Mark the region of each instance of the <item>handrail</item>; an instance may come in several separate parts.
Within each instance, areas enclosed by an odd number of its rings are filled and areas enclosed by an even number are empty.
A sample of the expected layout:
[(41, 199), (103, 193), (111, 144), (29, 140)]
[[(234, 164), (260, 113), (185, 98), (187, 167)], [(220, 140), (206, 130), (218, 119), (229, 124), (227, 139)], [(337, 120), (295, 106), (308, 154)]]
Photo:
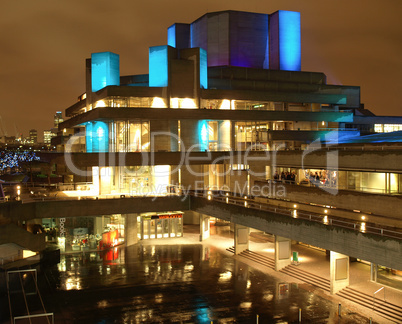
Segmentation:
[[(127, 194), (120, 194), (100, 196), (83, 195), (78, 197), (53, 197), (25, 198), (21, 199), (21, 203), (31, 203), (37, 201), (89, 200), (112, 199), (119, 199), (141, 197), (148, 197), (156, 199), (162, 197), (178, 196), (185, 197), (189, 195), (211, 199), (220, 202), (243, 206), (250, 208), (271, 212), (294, 218), (302, 219), (328, 225), (349, 229), (363, 233), (379, 235), (384, 237), (388, 237), (396, 239), (402, 239), (402, 231), (397, 231), (381, 224), (376, 224), (368, 222), (364, 222), (350, 221), (349, 219), (337, 216), (324, 215), (317, 213), (304, 211), (299, 209), (280, 207), (267, 203), (257, 202), (250, 198), (236, 197), (232, 195), (222, 196), (218, 197), (213, 195), (211, 191), (207, 190), (199, 190), (195, 191), (184, 191), (180, 193), (169, 193), (162, 195), (145, 194), (140, 196), (134, 196)], [(293, 214), (297, 209), (297, 215)]]
[(384, 292), (384, 303), (385, 301), (385, 288), (384, 286), (382, 287), (375, 292), (373, 294), (373, 309), (374, 311), (375, 301), (375, 295), (381, 291), (382, 289)]
[[(349, 229), (363, 233), (378, 235), (385, 237), (388, 237), (396, 239), (402, 239), (402, 232), (396, 231), (380, 225), (372, 226), (371, 223), (350, 221), (348, 219), (336, 216), (324, 215), (312, 212), (308, 212), (298, 209), (295, 217), (293, 213), (296, 209), (285, 208), (265, 203), (256, 202), (246, 198), (230, 196), (224, 196), (222, 197), (213, 197), (215, 201), (223, 202), (228, 204), (239, 205), (246, 207), (275, 213), (294, 218), (302, 219), (328, 225)], [(209, 195), (199, 191), (197, 192), (188, 192), (188, 194), (198, 197), (210, 197), (209, 200), (213, 199), (212, 198), (212, 194)]]

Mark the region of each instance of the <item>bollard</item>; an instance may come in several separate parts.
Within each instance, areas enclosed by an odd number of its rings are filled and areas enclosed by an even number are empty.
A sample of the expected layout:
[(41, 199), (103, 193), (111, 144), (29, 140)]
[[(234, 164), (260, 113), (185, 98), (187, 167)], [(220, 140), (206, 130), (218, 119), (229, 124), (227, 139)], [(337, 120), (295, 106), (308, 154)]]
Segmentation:
[(302, 311), (300, 307), (299, 309), (299, 323), (301, 323), (301, 311)]
[(259, 322), (259, 315), (257, 313), (256, 318), (256, 323), (258, 324)]
[(338, 316), (341, 317), (341, 303), (339, 303), (338, 306)]

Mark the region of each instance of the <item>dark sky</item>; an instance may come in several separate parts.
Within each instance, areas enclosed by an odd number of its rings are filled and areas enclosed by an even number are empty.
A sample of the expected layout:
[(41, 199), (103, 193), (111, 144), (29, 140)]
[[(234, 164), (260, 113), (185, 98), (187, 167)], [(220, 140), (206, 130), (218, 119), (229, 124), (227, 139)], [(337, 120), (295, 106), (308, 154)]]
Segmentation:
[[(203, 0), (115, 0), (2, 0), (0, 4), (0, 84), (1, 104), (0, 115), (9, 136), (21, 131), (26, 137), (30, 128), (36, 128), (42, 139), (43, 130), (52, 128), (54, 111), (63, 110), (73, 104), (78, 96), (85, 91), (85, 60), (92, 52), (111, 51), (120, 54), (120, 65), (121, 75), (148, 73), (148, 47), (167, 44), (167, 27), (176, 22), (190, 23), (207, 12), (226, 10), (236, 10), (266, 13), (271, 13), (277, 10), (291, 10), (301, 12), (302, 41), (302, 71), (324, 72), (327, 76), (328, 83), (361, 86), (361, 100), (367, 108), (379, 115), (402, 115), (402, 0)], [(0, 136), (3, 136), (0, 123)]]

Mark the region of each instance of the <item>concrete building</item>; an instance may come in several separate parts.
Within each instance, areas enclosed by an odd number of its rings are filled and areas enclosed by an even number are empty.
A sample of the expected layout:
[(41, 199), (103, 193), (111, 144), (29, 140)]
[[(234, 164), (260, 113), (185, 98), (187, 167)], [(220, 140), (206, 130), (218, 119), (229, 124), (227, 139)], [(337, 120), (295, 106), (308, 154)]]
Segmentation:
[[(225, 11), (206, 14), (190, 24), (175, 24), (167, 29), (167, 44), (149, 48), (149, 75), (120, 75), (119, 55), (111, 52), (94, 53), (86, 61), (86, 90), (79, 100), (65, 110), (66, 120), (59, 125), (58, 149), (62, 154), (53, 158), (58, 173), (64, 175), (66, 183), (76, 184), (69, 193), (80, 196), (113, 197), (163, 196), (198, 191), (210, 199), (216, 191), (241, 198), (242, 207), (248, 207), (247, 198), (289, 208), (296, 217), (299, 209), (309, 210), (319, 208), (325, 226), (329, 224), (327, 213), (347, 219), (365, 230), (367, 217), (377, 225), (387, 221), (387, 226), (399, 227), (400, 218), (396, 210), (402, 193), (402, 155), (397, 146), (384, 140), (375, 145), (369, 137), (367, 145), (356, 146), (361, 131), (349, 125), (372, 124), (374, 117), (367, 121), (356, 113), (361, 107), (359, 86), (327, 85), (325, 73), (304, 71), (301, 65), (300, 16), (297, 12), (281, 11), (270, 14)], [(110, 227), (109, 233), (123, 230), (128, 245), (142, 239), (181, 236), (183, 221), (201, 223), (201, 239), (207, 238), (209, 217), (220, 217), (235, 224), (235, 252), (239, 253), (247, 247), (249, 227), (270, 232), (276, 235), (278, 269), (290, 263), (290, 240), (306, 241), (331, 251), (331, 291), (335, 292), (348, 284), (348, 256), (368, 260), (375, 270), (377, 262), (389, 268), (401, 270), (400, 263), (394, 262), (395, 253), (401, 253), (401, 242), (381, 243), (357, 239), (355, 234), (346, 235), (348, 244), (355, 240), (378, 251), (378, 260), (365, 250), (355, 253), (337, 241), (335, 232), (309, 231), (307, 226), (301, 231), (297, 224), (285, 224), (280, 220), (262, 220), (253, 214), (234, 217), (237, 207), (230, 211), (221, 206), (217, 215), (211, 202), (196, 203), (184, 213), (183, 206), (160, 201), (156, 203), (140, 205), (134, 212), (130, 204), (122, 215), (117, 210), (93, 219), (86, 217), (79, 221), (62, 217), (54, 221), (64, 230), (68, 225), (74, 234), (66, 241), (74, 250), (78, 240), (90, 233), (101, 235), (103, 228)], [(395, 248), (388, 258), (382, 258), (390, 246)], [(116, 237), (105, 239), (113, 243)]]

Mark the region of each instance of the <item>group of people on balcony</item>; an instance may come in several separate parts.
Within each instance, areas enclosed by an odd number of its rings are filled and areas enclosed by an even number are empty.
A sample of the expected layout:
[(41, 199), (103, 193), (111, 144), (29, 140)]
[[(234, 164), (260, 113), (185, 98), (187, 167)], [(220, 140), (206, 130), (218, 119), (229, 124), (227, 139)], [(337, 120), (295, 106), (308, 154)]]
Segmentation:
[(274, 177), (274, 181), (277, 182), (281, 181), (283, 183), (295, 184), (296, 182), (296, 175), (294, 171), (292, 172), (287, 172), (282, 171), (280, 175), (278, 172), (279, 171), (275, 171)]

